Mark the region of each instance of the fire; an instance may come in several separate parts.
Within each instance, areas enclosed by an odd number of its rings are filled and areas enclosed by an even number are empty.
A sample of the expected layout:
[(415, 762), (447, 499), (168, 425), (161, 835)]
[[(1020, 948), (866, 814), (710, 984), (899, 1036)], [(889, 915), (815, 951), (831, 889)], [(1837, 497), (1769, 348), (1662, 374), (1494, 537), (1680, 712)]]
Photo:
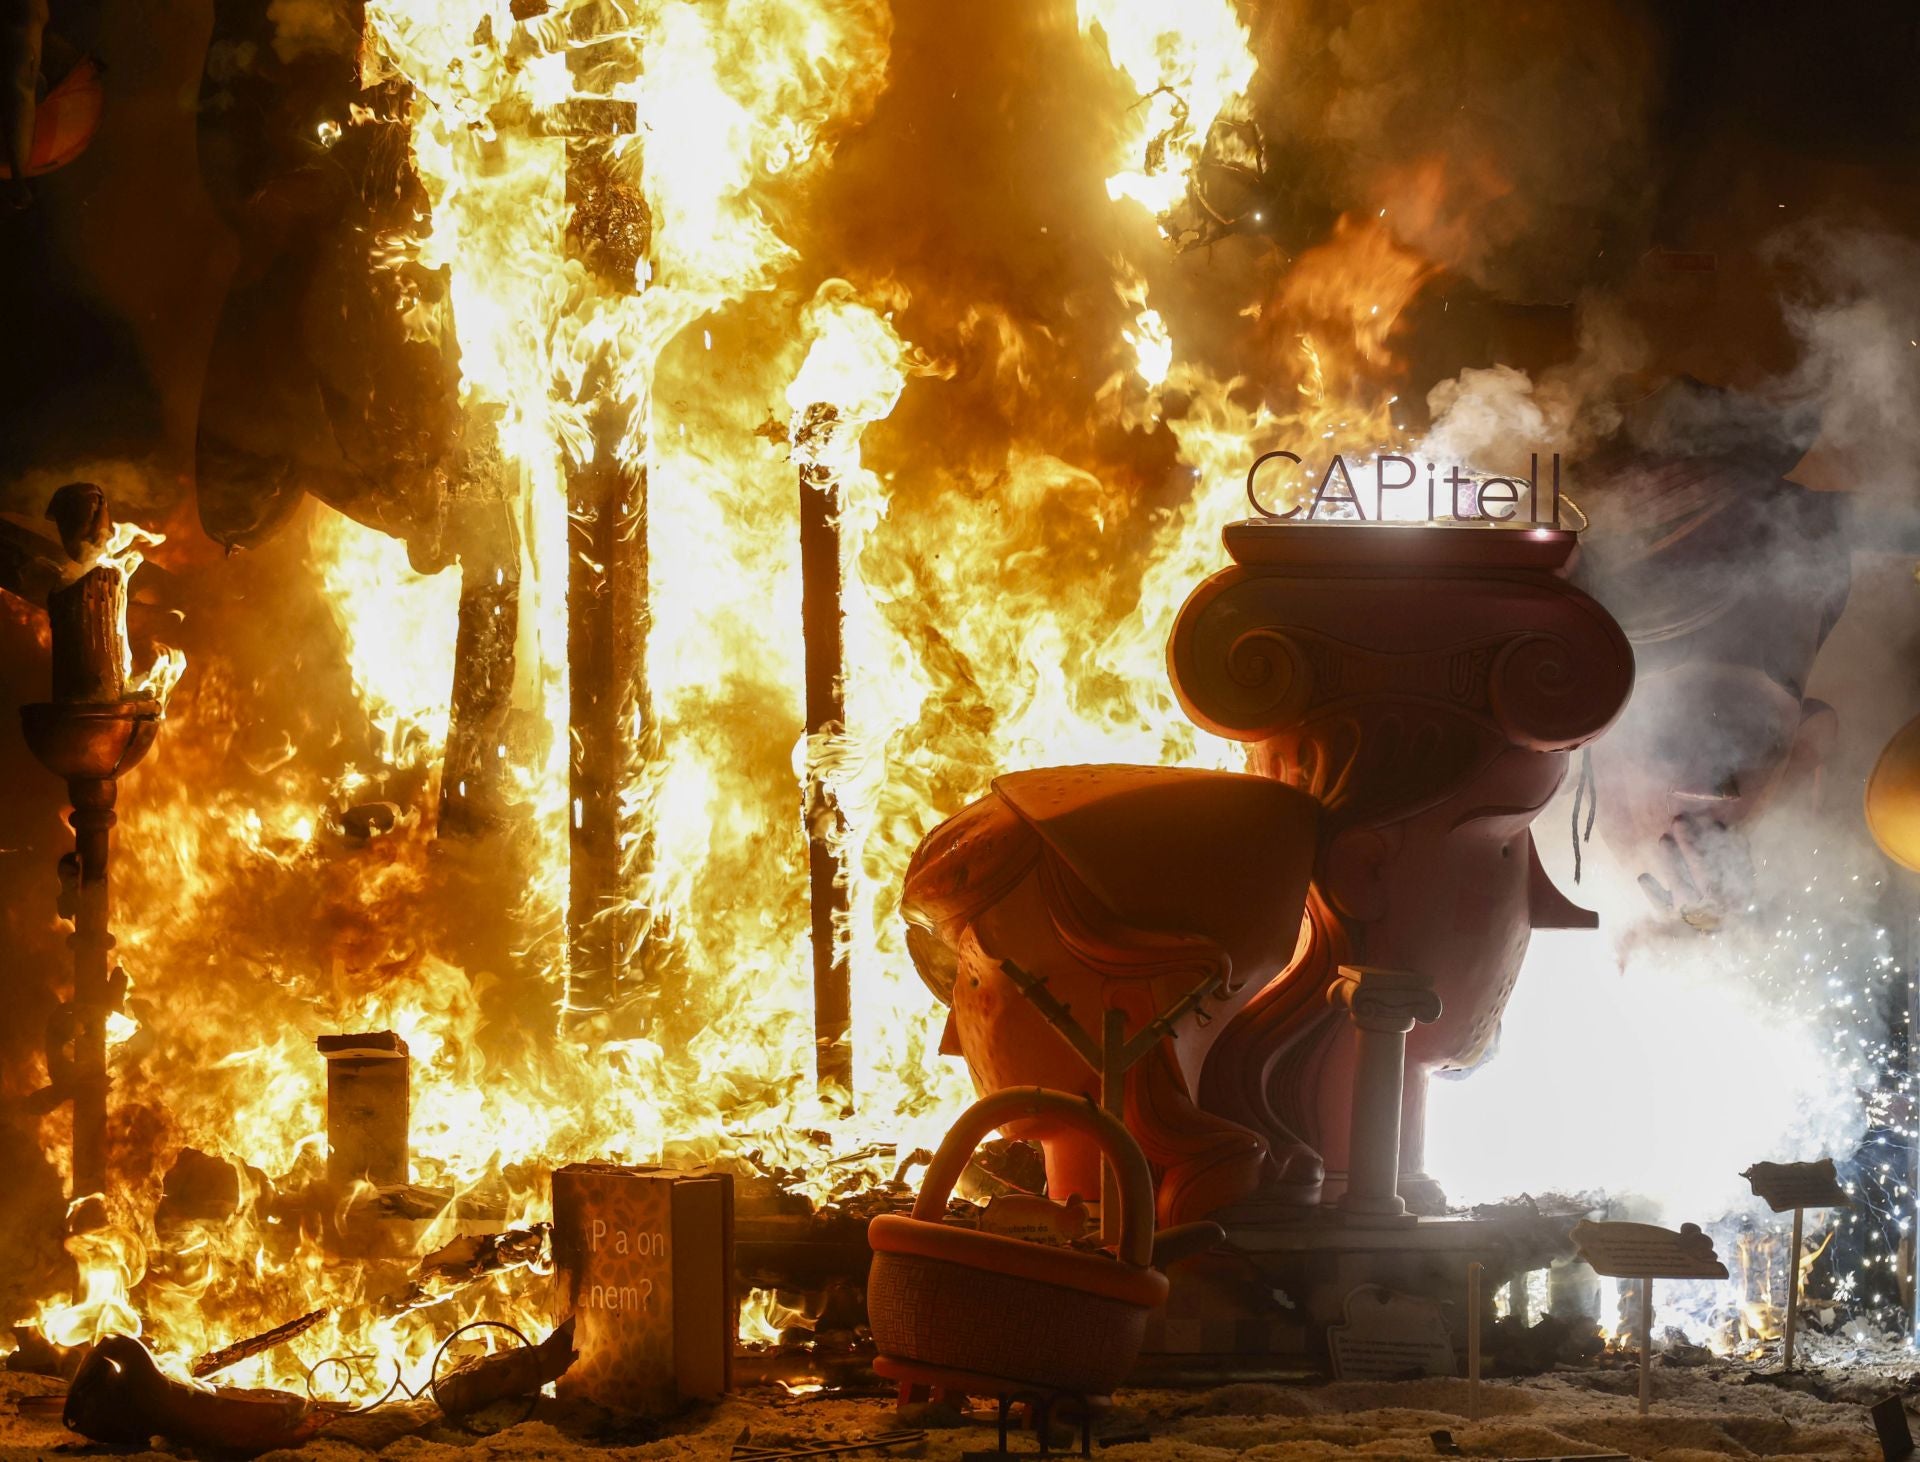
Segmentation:
[(403, 544), (324, 507), (315, 513), (310, 528), (311, 561), (319, 573), (328, 608), (339, 624), (348, 665), (361, 706), (380, 737), (379, 765), (397, 768), (430, 763), (446, 743), (450, 685), (447, 669), (453, 656), (459, 585), (454, 574), (423, 575), (412, 570)]
[(36, 1323), (41, 1333), (54, 1345), (73, 1346), (88, 1343), (112, 1332), (138, 1336), (143, 1328), (140, 1314), (129, 1294), (145, 1271), (145, 1255), (131, 1236), (112, 1228), (69, 1236), (65, 1245), (80, 1275), (79, 1293), (57, 1297), (42, 1309)]
[[(120, 641), (123, 653), (122, 677), (128, 698), (156, 700), (164, 708), (187, 666), (183, 652), (165, 645), (155, 645), (155, 659), (147, 669), (136, 676), (125, 624), (125, 597), (121, 602)], [(142, 550), (165, 542), (165, 535), (145, 530), (129, 522), (115, 522), (98, 554), (82, 567), (105, 566), (115, 571), (125, 590), (146, 558)]]
[[(1433, 264), (1398, 241), (1383, 220), (1359, 218), (1349, 213), (1338, 218), (1329, 239), (1304, 253), (1287, 271), (1264, 315), (1281, 323), (1282, 331), (1295, 331), (1305, 321), (1307, 337), (1323, 347), (1343, 348), (1339, 365), (1345, 372), (1384, 371), (1396, 363), (1388, 346), (1403, 311), (1436, 272)], [(1340, 399), (1365, 399), (1343, 389)]]
[(1199, 160), (1214, 119), (1230, 114), (1257, 69), (1246, 30), (1229, 0), (1080, 0), (1078, 10), (1081, 32), (1098, 37), (1112, 63), (1125, 74), (1139, 95), (1124, 136), (1124, 154), (1133, 164), (1108, 178), (1109, 197), (1131, 199), (1161, 218), (1185, 197), (1190, 173)]
[(793, 1306), (783, 1302), (777, 1290), (755, 1288), (743, 1299), (741, 1311), (740, 1339), (747, 1344), (767, 1346), (779, 1345), (784, 1331), (797, 1324), (806, 1324), (810, 1329), (810, 1318), (804, 1306)]
[(1762, 1229), (1739, 1234), (1735, 1246), (1734, 1282), (1742, 1297), (1738, 1306), (1738, 1339), (1742, 1342), (1777, 1342), (1783, 1335), (1787, 1305), (1787, 1285), (1797, 1285), (1803, 1297), (1813, 1267), (1838, 1235), (1838, 1227), (1830, 1227), (1824, 1236), (1803, 1243), (1797, 1255), (1790, 1252), (1793, 1244), (1784, 1225), (1777, 1222)]
[[(395, 1030), (413, 1053), (413, 1256), (425, 1255), (470, 1223), (498, 1229), (545, 1217), (545, 1170), (573, 1158), (716, 1160), (778, 1172), (819, 1200), (898, 1180), (907, 1155), (934, 1144), (968, 1094), (965, 1072), (936, 1054), (941, 1018), (906, 957), (897, 905), (901, 872), (922, 834), (1008, 768), (1099, 759), (1240, 767), (1240, 747), (1196, 731), (1177, 710), (1163, 665), (1168, 626), (1191, 586), (1219, 565), (1219, 529), (1246, 514), (1241, 480), (1252, 451), (1293, 441), (1391, 441), (1392, 328), (1428, 275), (1421, 261), (1372, 224), (1346, 223), (1265, 301), (1244, 378), (1201, 363), (1135, 263), (1112, 259), (1118, 384), (1098, 397), (1117, 431), (1168, 434), (1184, 491), (1153, 512), (1138, 556), (1055, 560), (1127, 516), (1123, 491), (1030, 430), (964, 464), (917, 464), (909, 425), (963, 369), (913, 338), (905, 286), (803, 256), (809, 194), (887, 85), (891, 20), (879, 0), (635, 0), (551, 7), (469, 0), (370, 0), (364, 75), (399, 81), (427, 214), (378, 245), (389, 268), (440, 272), (445, 297), (413, 302), (404, 328), (457, 346), (469, 475), (506, 505), (519, 595), (501, 827), (461, 836), (438, 824), (457, 638), (478, 567), (417, 571), (401, 544), (326, 508), (260, 555), (261, 588), (286, 596), (286, 644), (209, 648), (123, 804), (116, 915), (154, 1053), (116, 1045), (115, 1105), (147, 1124), (104, 1228), (69, 1240), (78, 1278), (37, 1320), (56, 1343), (143, 1329), (167, 1366), (321, 1306), (329, 1317), (293, 1342), (221, 1377), (372, 1399), (399, 1377), (416, 1386), (440, 1336), (478, 1314), (545, 1330), (546, 1287), (498, 1273), (420, 1309), (391, 1309), (392, 1283), (339, 1258), (369, 1223), (369, 1193), (325, 1194), (323, 1032)], [(644, 501), (645, 652), (622, 696), (618, 831), (630, 984), (589, 1010), (566, 938), (573, 829), (585, 815), (570, 784), (569, 584), (585, 522), (569, 495), (583, 474), (612, 471)], [(1240, 116), (1255, 62), (1233, 6), (1085, 0), (1079, 25), (1134, 89), (1107, 187), (1113, 209), (1162, 216), (1181, 199), (1215, 118)], [(854, 1011), (852, 1116), (815, 1092), (804, 789), (817, 783), (838, 809)], [(802, 491), (829, 490), (841, 537), (845, 723), (806, 735), (797, 538)], [(162, 1180), (187, 1147), (232, 1164), (240, 1193), (228, 1212), (158, 1216)], [(627, 221), (616, 247), (590, 247), (577, 187), (587, 177)], [(769, 1340), (794, 1316), (764, 1293), (749, 1304), (742, 1335)], [(953, 334), (993, 327), (984, 306)]]

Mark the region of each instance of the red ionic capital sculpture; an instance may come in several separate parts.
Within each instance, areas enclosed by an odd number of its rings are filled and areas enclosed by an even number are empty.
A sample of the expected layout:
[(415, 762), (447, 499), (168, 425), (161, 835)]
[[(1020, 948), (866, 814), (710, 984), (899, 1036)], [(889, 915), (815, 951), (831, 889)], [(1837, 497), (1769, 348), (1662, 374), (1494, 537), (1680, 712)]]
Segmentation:
[(1633, 654), (1607, 611), (1565, 581), (1576, 538), (1563, 531), (1250, 523), (1229, 527), (1224, 539), (1235, 564), (1201, 584), (1179, 614), (1168, 649), (1174, 688), (1189, 716), (1206, 729), (1250, 744), (1251, 769), (1311, 794), (1324, 808), (1301, 948), (1290, 964), (1247, 1003), (1209, 1052), (1200, 1083), (1200, 1106), (1268, 1137), (1272, 1177), (1297, 1198), (1311, 1198), (1312, 1157), (1346, 1171), (1355, 1046), (1344, 1015), (1327, 1004), (1342, 964), (1411, 970), (1430, 979), (1444, 1013), (1408, 1034), (1402, 1168), (1417, 1173), (1422, 1162), (1425, 1090), (1429, 1072), (1472, 1065), (1491, 1042), (1533, 929), (1590, 923), (1552, 888), (1533, 849), (1529, 824), (1558, 788), (1571, 750), (1599, 735), (1620, 712), (1633, 685)]

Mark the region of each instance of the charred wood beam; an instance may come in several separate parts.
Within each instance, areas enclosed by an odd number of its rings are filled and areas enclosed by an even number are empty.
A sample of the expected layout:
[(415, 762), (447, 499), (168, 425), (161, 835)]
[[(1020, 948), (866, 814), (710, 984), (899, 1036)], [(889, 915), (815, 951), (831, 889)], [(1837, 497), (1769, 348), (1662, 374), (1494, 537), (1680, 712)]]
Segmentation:
[(421, 1259), (409, 1284), (401, 1290), (383, 1296), (374, 1303), (378, 1313), (391, 1316), (438, 1304), (475, 1284), (514, 1269), (546, 1266), (550, 1259), (550, 1225), (542, 1223), (529, 1227), (482, 1235), (462, 1234)]
[[(582, 386), (592, 446), (591, 458), (569, 465), (568, 646), (570, 716), (569, 1010), (584, 1015), (609, 1009), (632, 994), (631, 961), (649, 918), (637, 899), (651, 858), (648, 830), (622, 814), (622, 792), (653, 739), (653, 719), (643, 660), (649, 623), (645, 468), (621, 457), (643, 403), (624, 397), (604, 356), (589, 370)], [(613, 158), (607, 136), (580, 135), (567, 142), (568, 251), (610, 291), (631, 291), (651, 240), (650, 216), (628, 165)]]
[(320, 1308), (302, 1315), (281, 1325), (202, 1355), (191, 1365), (190, 1374), (196, 1379), (201, 1379), (265, 1352), (296, 1338), (330, 1315), (330, 1309)]
[(644, 470), (617, 460), (625, 412), (603, 397), (592, 410), (594, 459), (569, 469), (568, 657), (571, 731), (570, 744), (569, 1009), (582, 1013), (608, 1009), (625, 994), (633, 936), (641, 915), (634, 907), (634, 871), (625, 853), (621, 795), (637, 745), (645, 743), (650, 720), (642, 669), (647, 619), (647, 556)]
[[(847, 833), (844, 814), (815, 765), (821, 738), (839, 730), (845, 723), (841, 556), (837, 485), (827, 469), (812, 463), (799, 469), (799, 498), (805, 705), (809, 755), (803, 794), (808, 847), (817, 1078), (821, 1090), (836, 1089), (850, 1109), (852, 1097), (851, 978), (844, 942), (839, 933), (848, 919), (848, 891), (840, 854)], [(814, 406), (800, 432), (832, 430), (831, 407)]]
[[(496, 1402), (537, 1393), (543, 1386), (562, 1377), (580, 1355), (574, 1341), (575, 1319), (570, 1315), (541, 1342), (482, 1356), (461, 1363), (443, 1375), (438, 1374), (440, 1355), (436, 1355), (436, 1372), (431, 1382), (431, 1395), (446, 1416), (457, 1419), (480, 1411)], [(498, 1322), (478, 1322), (462, 1329), (499, 1328)], [(443, 1343), (440, 1356), (448, 1347)]]
[(520, 605), (521, 555), (511, 509), (496, 473), (486, 474), (449, 512), (462, 577), (450, 714), (440, 793), (440, 828), (443, 833), (480, 834), (500, 825), (507, 815), (508, 726), (515, 678)]
[[(523, 98), (514, 98), (491, 107), (487, 118), (496, 127), (514, 130), (526, 135), (588, 140), (630, 134), (637, 130), (637, 108), (635, 103), (608, 98), (573, 96), (553, 108), (536, 109)], [(570, 68), (577, 70), (598, 60), (592, 46), (576, 46), (569, 54)], [(599, 49), (611, 49), (604, 41)]]

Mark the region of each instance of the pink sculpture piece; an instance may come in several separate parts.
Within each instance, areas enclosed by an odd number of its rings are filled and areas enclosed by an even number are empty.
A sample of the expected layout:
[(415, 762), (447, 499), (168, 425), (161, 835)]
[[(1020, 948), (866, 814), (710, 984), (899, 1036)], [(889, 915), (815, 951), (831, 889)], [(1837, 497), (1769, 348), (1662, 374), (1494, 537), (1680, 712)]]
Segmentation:
[[(1042, 985), (1040, 998), (1100, 1039), (1108, 1010), (1120, 1012), (1119, 1038), (1137, 1037), (1190, 996), (1198, 1000), (1126, 1075), (1124, 1120), (1157, 1172), (1159, 1221), (1174, 1225), (1199, 1217), (1253, 1189), (1269, 1161), (1265, 1140), (1243, 1123), (1201, 1110), (1193, 1098), (1210, 1048), (1234, 1015), (1294, 957), (1315, 847), (1319, 808), (1312, 795), (1269, 779), (1233, 773), (1157, 767), (1087, 766), (1015, 773), (927, 836), (908, 868), (903, 899), (915, 961), (925, 981), (951, 1009), (944, 1051), (963, 1053), (982, 1095), (1017, 1086), (1042, 1086), (1099, 1100), (1100, 1075), (1006, 968)], [(1043, 1142), (1051, 1196), (1091, 1198), (1101, 1193), (1100, 1150), (1081, 1127), (1041, 1115), (1011, 1124), (1009, 1132)]]
[(1576, 536), (1548, 530), (1438, 529), (1384, 525), (1244, 523), (1224, 535), (1235, 565), (1203, 582), (1180, 612), (1169, 644), (1173, 684), (1184, 708), (1205, 729), (1249, 743), (1253, 770), (1311, 795), (1324, 809), (1301, 949), (1285, 969), (1247, 1001), (1209, 1050), (1198, 1088), (1202, 1108), (1267, 1136), (1270, 1186), (1285, 1198), (1312, 1200), (1320, 1163), (1346, 1171), (1356, 1048), (1346, 1015), (1327, 1000), (1342, 965), (1410, 970), (1430, 980), (1442, 1012), (1407, 1035), (1401, 1157), (1403, 1172), (1421, 1169), (1426, 1081), (1432, 1070), (1471, 1066), (1491, 1042), (1534, 927), (1591, 927), (1592, 919), (1555, 891), (1535, 855), (1529, 826), (1562, 782), (1570, 751), (1598, 736), (1622, 710), (1633, 683), (1633, 652), (1602, 606), (1565, 582)]

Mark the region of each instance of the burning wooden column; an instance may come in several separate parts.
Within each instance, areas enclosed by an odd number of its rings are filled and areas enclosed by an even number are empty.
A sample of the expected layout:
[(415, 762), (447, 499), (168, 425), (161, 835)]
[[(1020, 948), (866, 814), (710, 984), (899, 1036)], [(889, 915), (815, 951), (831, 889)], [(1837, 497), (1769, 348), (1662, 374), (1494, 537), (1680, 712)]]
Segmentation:
[(568, 649), (571, 736), (570, 753), (569, 1009), (583, 1013), (606, 1009), (620, 998), (629, 960), (633, 889), (623, 843), (621, 795), (634, 754), (651, 721), (642, 680), (646, 624), (645, 473), (617, 459), (626, 413), (610, 396), (596, 398), (591, 414), (594, 458), (569, 470)]
[[(568, 466), (568, 654), (570, 713), (569, 1009), (584, 1015), (610, 1008), (624, 996), (636, 932), (646, 920), (635, 904), (649, 858), (646, 831), (622, 812), (622, 792), (651, 739), (653, 719), (644, 677), (648, 575), (645, 468), (630, 457), (644, 403), (630, 397), (604, 346), (587, 372), (579, 393), (588, 406), (591, 454)], [(576, 100), (566, 110), (567, 146), (568, 250), (609, 294), (631, 294), (651, 242), (651, 219), (634, 180), (621, 176), (610, 140), (635, 128), (631, 104)], [(569, 54), (577, 75), (591, 66), (595, 47), (587, 43)]]
[(841, 419), (837, 406), (818, 401), (805, 404), (792, 429), (793, 454), (799, 465), (799, 530), (807, 752), (802, 804), (808, 845), (817, 1076), (821, 1089), (836, 1088), (850, 1107), (853, 1082), (851, 1027), (851, 977), (844, 939), (838, 934), (848, 917), (848, 891), (841, 856), (847, 830), (845, 817), (820, 768), (820, 740), (843, 729), (845, 720), (840, 509), (838, 478), (821, 450)]
[[(889, 416), (906, 380), (907, 348), (890, 323), (842, 280), (823, 283), (805, 311), (811, 342), (799, 371), (787, 388), (789, 449), (798, 474), (806, 747), (801, 801), (808, 849), (817, 1082), (822, 1094), (832, 1091), (848, 1112), (852, 1108), (854, 1072), (849, 946), (849, 822), (829, 775), (832, 740), (846, 730), (843, 574), (860, 547), (860, 525), (872, 512), (879, 485), (862, 465), (860, 442), (866, 427)], [(851, 490), (859, 496), (850, 547), (844, 522)]]
[(449, 723), (440, 794), (440, 827), (443, 832), (481, 834), (501, 824), (506, 812), (507, 729), (515, 675), (520, 603), (520, 546), (510, 504), (495, 470), (471, 480), (451, 511), (455, 550), (462, 576)]
[(77, 1228), (102, 1218), (96, 1203), (107, 1187), (107, 1021), (124, 993), (125, 977), (113, 966), (109, 872), (110, 841), (119, 776), (136, 765), (151, 745), (161, 716), (161, 701), (127, 693), (130, 662), (126, 637), (126, 571), (108, 556), (112, 524), (103, 492), (92, 484), (76, 483), (59, 488), (47, 509), (74, 567), (71, 581), (47, 594), (52, 656), (52, 700), (22, 707), (23, 732), (37, 760), (67, 782), (76, 849), (61, 859), (62, 911), (72, 918), (73, 992), (50, 1024), (47, 1051), (50, 1101), (73, 1103), (71, 1201), (97, 1199), (72, 1215)]

